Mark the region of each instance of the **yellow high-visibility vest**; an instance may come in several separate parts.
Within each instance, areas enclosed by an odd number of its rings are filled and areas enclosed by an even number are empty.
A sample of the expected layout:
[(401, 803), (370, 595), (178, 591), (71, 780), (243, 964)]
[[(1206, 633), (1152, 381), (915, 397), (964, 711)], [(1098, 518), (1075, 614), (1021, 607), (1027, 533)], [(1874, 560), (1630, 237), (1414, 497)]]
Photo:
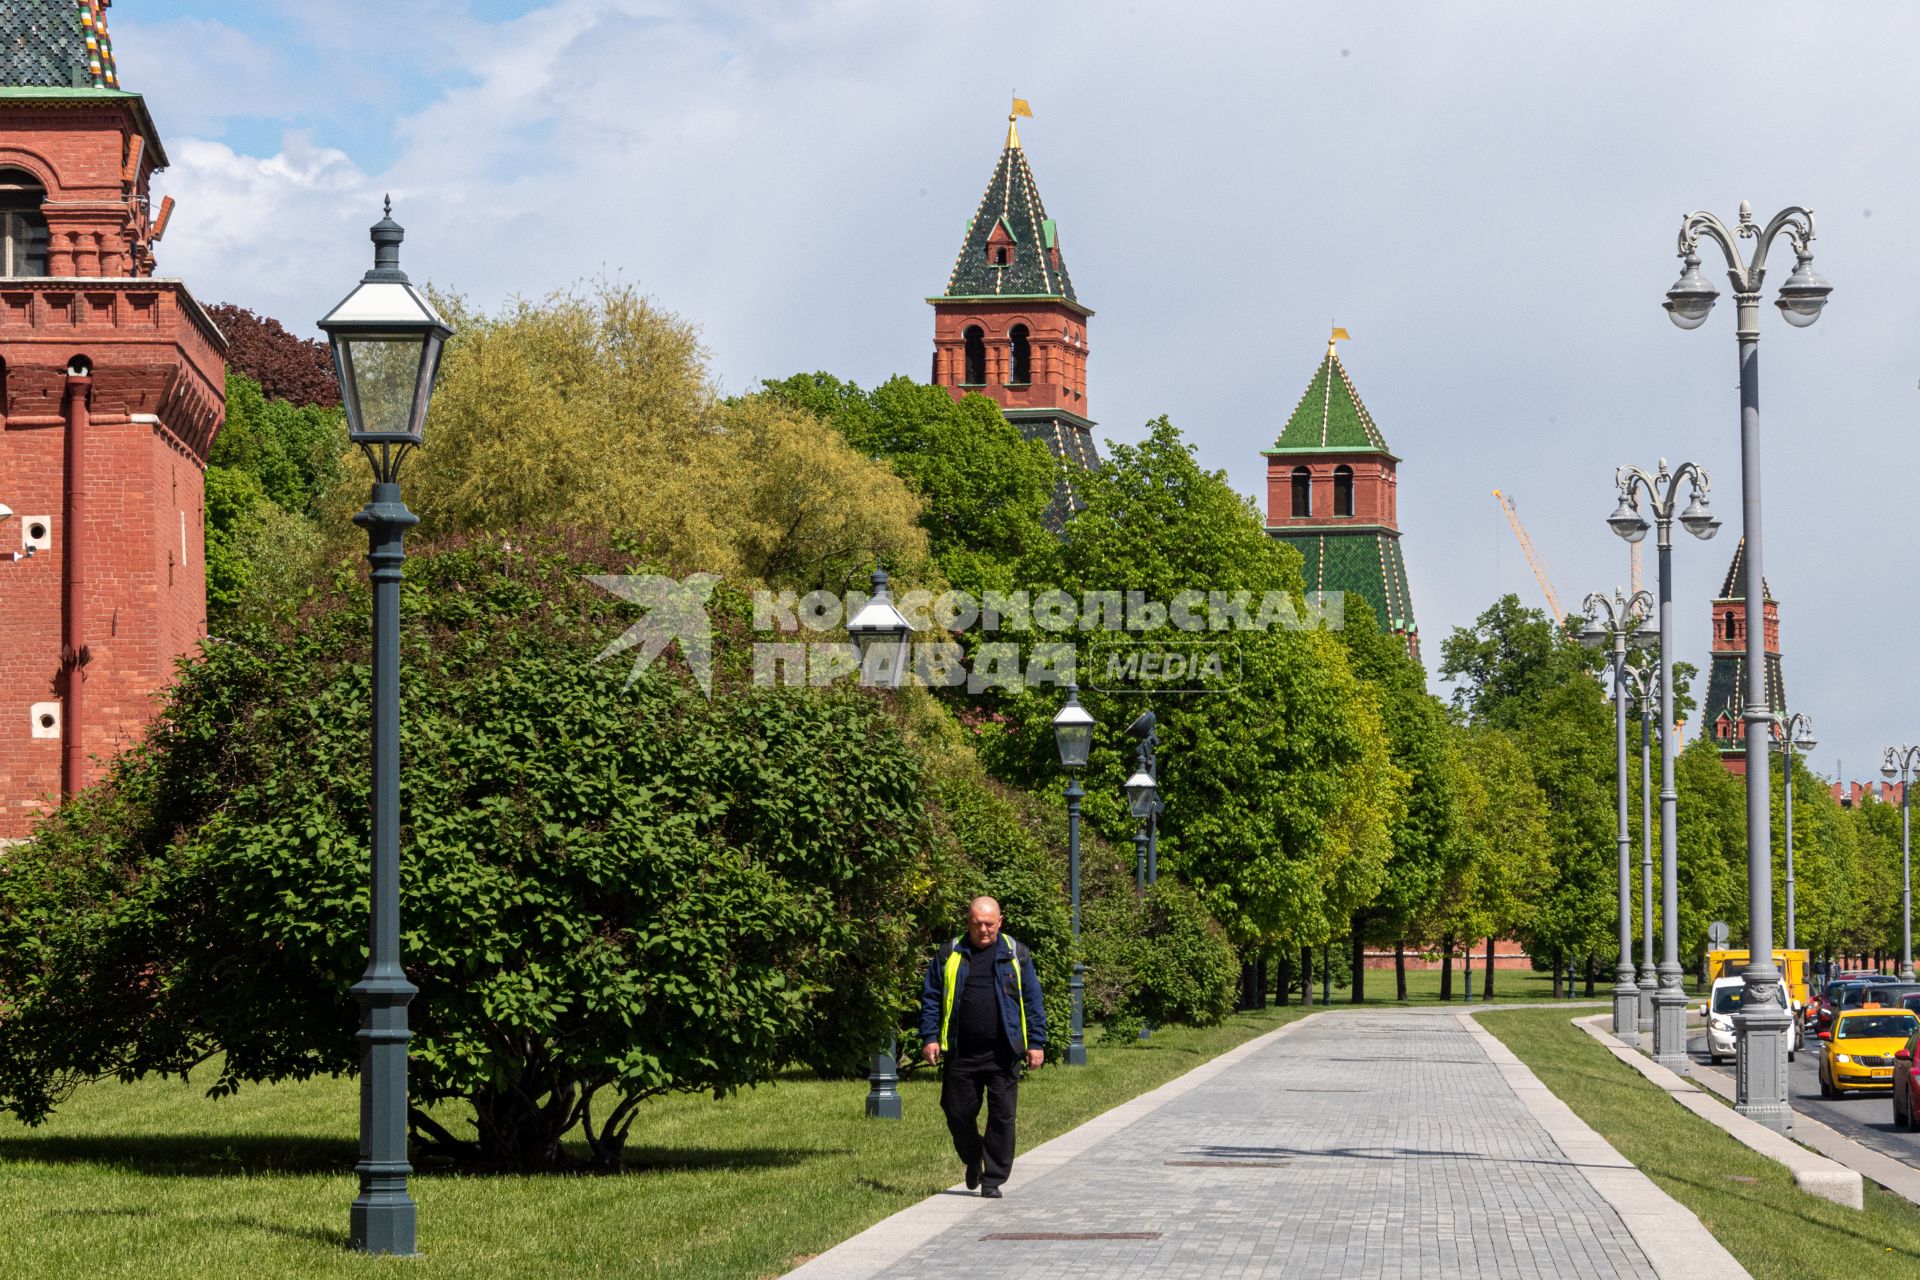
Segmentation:
[[(960, 948), (964, 938), (956, 937), (950, 944), (943, 972), (943, 1000), (939, 1044), (943, 1052), (951, 1049), (950, 1025), (954, 1004), (958, 970), (961, 961)], [(1022, 1042), (1020, 1048), (1023, 1053), (1028, 1050), (1027, 1016), (1024, 1003), (1024, 989), (1018, 953), (1011, 941), (1003, 934), (1000, 940), (1012, 960), (1016, 984), (1016, 997), (1020, 1012)]]

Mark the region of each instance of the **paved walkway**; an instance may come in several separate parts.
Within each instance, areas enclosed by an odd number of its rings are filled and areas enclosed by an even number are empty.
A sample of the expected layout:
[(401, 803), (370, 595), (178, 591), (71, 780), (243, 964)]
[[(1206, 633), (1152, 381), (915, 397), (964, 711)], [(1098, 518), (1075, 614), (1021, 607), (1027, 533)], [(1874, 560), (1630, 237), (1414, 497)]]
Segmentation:
[(809, 1280), (960, 1275), (976, 1280), (1000, 1277), (1288, 1277), (1636, 1277), (1742, 1275), (1694, 1219), (1598, 1139), (1483, 1030), (1449, 1012), (1330, 1011), (1278, 1031), (1019, 1159), (1001, 1202), (947, 1193), (888, 1220), (794, 1273)]

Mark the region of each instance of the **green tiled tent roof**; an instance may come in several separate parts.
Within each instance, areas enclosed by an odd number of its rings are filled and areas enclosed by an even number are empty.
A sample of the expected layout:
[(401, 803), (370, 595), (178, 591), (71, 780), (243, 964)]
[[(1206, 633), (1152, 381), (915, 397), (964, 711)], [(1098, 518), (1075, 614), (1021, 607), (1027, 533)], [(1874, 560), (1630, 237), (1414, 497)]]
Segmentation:
[(1308, 591), (1342, 591), (1366, 599), (1384, 628), (1418, 637), (1403, 557), (1397, 536), (1382, 529), (1323, 530), (1300, 529), (1270, 531), (1303, 555), (1302, 574)]
[[(945, 290), (946, 298), (993, 297), (1056, 298), (1078, 305), (1059, 247), (1059, 228), (1048, 216), (1016, 133), (1010, 128), (1007, 144), (967, 232)], [(996, 267), (987, 243), (996, 226), (1003, 224), (1014, 245), (1011, 263)]]
[(1331, 345), (1313, 378), (1273, 445), (1273, 451), (1319, 451), (1331, 448), (1387, 450), (1387, 444), (1353, 386)]
[(0, 0), (0, 88), (115, 89), (119, 88), (105, 12), (112, 0)]
[[(1744, 600), (1744, 554), (1745, 544), (1743, 536), (1738, 542), (1718, 599), (1723, 600)], [(1769, 584), (1763, 576), (1763, 599), (1773, 600)]]

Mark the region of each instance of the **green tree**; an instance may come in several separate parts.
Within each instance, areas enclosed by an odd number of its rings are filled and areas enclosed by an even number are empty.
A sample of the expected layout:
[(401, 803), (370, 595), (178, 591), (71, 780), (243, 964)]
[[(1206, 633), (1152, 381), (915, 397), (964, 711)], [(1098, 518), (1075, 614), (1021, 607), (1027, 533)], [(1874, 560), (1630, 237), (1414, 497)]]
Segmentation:
[(811, 412), (835, 427), (859, 453), (886, 461), (924, 502), (919, 520), (947, 583), (975, 594), (1016, 589), (1031, 575), (1044, 572), (1058, 547), (1043, 519), (1054, 492), (1059, 464), (1043, 445), (1025, 439), (989, 398), (973, 393), (956, 400), (944, 389), (897, 376), (868, 391), (823, 372), (765, 382), (766, 394)]

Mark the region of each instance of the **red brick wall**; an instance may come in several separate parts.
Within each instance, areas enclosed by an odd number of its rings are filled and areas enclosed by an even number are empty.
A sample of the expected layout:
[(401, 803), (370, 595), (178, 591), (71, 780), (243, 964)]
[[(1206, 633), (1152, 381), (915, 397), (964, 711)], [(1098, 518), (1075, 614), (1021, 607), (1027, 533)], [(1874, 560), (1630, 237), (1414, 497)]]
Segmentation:
[[(987, 395), (1004, 409), (1060, 408), (1084, 417), (1090, 415), (1087, 403), (1087, 333), (1085, 312), (1063, 303), (1032, 302), (982, 303), (935, 300), (934, 383), (949, 388), (956, 399), (970, 391)], [(971, 385), (965, 383), (965, 331), (974, 326), (981, 328), (986, 357), (985, 384)], [(1030, 380), (1026, 385), (1011, 383), (1011, 332), (1016, 325), (1025, 325), (1030, 333)]]
[[(1295, 453), (1268, 457), (1268, 528), (1337, 527), (1349, 525), (1378, 525), (1397, 530), (1397, 465), (1385, 454), (1328, 453), (1323, 455)], [(1308, 467), (1312, 488), (1311, 516), (1299, 518), (1292, 516), (1292, 477), (1296, 467)], [(1335, 516), (1334, 487), (1336, 468), (1341, 466), (1350, 467), (1354, 474), (1353, 515)]]
[(0, 103), (0, 165), (26, 168), (49, 189), (45, 210), (52, 242), (51, 278), (0, 282), (0, 499), (20, 517), (0, 524), (0, 553), (19, 550), (30, 516), (50, 520), (52, 548), (29, 559), (0, 563), (0, 839), (24, 835), (61, 789), (61, 756), (72, 725), (63, 722), (59, 739), (32, 737), (31, 705), (62, 702), (63, 593), (72, 530), (66, 521), (66, 402), (69, 363), (81, 356), (90, 364), (82, 475), (84, 583), (80, 637), (87, 649), (80, 744), (90, 760), (86, 781), (145, 730), (175, 664), (206, 634), (202, 504), (206, 453), (224, 416), (224, 340), (180, 282), (150, 279), (152, 257), (143, 197), (156, 157), (129, 105), (114, 102), (57, 108)]

